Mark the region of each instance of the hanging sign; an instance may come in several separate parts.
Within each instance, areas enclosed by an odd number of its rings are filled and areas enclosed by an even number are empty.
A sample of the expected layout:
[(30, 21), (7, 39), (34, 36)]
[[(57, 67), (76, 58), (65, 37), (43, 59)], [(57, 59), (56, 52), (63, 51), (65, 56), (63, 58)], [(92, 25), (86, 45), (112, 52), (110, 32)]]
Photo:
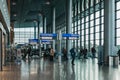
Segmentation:
[(62, 38), (65, 39), (74, 40), (79, 39), (79, 34), (62, 34)]
[(55, 33), (51, 34), (45, 33), (41, 33), (40, 35), (40, 39), (43, 40), (53, 40), (57, 38), (57, 34)]

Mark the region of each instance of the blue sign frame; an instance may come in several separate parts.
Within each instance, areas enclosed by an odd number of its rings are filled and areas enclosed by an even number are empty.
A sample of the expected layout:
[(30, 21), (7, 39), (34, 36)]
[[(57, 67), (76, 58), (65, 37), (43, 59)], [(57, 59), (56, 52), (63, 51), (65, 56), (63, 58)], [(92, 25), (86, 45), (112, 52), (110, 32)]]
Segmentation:
[(41, 33), (40, 36), (41, 39), (44, 40), (50, 40), (57, 39), (57, 34), (55, 33), (51, 34), (47, 33)]
[(42, 33), (41, 32), (40, 37), (57, 37), (57, 34), (56, 33), (50, 34), (46, 33)]
[(62, 34), (62, 38), (65, 39), (71, 39), (72, 40), (79, 39), (79, 34)]
[(75, 37), (79, 38), (79, 34), (62, 34), (62, 37)]
[(52, 40), (41, 40), (41, 43), (44, 44), (52, 44)]
[(37, 39), (29, 39), (29, 43), (35, 42), (33, 43), (38, 43), (40, 41)]

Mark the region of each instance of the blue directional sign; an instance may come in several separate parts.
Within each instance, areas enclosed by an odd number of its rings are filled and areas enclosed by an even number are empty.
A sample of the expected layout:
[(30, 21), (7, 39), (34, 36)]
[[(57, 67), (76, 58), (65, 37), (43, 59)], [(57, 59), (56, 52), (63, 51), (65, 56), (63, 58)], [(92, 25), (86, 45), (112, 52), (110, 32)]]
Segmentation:
[(57, 37), (57, 34), (56, 33), (50, 34), (46, 33), (42, 33), (41, 32), (40, 37)]
[(51, 44), (52, 42), (52, 40), (41, 40), (41, 43), (44, 44)]
[(65, 39), (71, 39), (72, 40), (79, 39), (79, 34), (62, 34), (62, 38)]
[(62, 37), (79, 37), (79, 34), (62, 34)]
[(57, 34), (55, 33), (51, 34), (45, 33), (41, 33), (40, 36), (41, 39), (44, 40), (49, 40), (56, 39), (57, 38)]
[(29, 39), (29, 43), (32, 44), (36, 44), (40, 41), (37, 39)]

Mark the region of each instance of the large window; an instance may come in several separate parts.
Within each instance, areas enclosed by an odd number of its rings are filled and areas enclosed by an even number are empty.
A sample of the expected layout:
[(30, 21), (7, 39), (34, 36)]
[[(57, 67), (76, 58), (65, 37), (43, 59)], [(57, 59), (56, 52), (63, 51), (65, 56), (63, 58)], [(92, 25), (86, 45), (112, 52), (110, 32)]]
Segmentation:
[(115, 41), (116, 39), (116, 45), (119, 46), (120, 46), (120, 1), (118, 1), (116, 0), (116, 34), (115, 37), (116, 35)]
[[(15, 43), (20, 44), (28, 43), (28, 39), (34, 39), (35, 37), (34, 27), (28, 27), (26, 28), (16, 28), (14, 29), (15, 35)], [(37, 37), (38, 33), (37, 29), (38, 30), (36, 27), (36, 39)], [(40, 32), (42, 32), (42, 28), (40, 28)]]
[[(81, 11), (80, 10), (80, 8), (76, 8), (77, 6), (72, 6), (74, 7), (73, 10), (73, 24), (72, 23), (73, 27), (72, 25), (73, 30), (72, 28), (72, 33), (76, 33), (80, 34), (80, 40), (79, 38), (78, 42), (78, 44), (75, 43), (77, 43), (77, 41), (72, 41), (76, 44), (75, 47), (76, 46), (78, 46), (89, 49), (89, 51), (91, 47), (96, 46), (96, 47), (100, 45), (103, 45), (104, 41), (103, 43), (104, 35), (103, 37), (104, 31), (104, 13), (103, 4), (103, 0), (91, 0), (91, 2), (88, 0), (82, 0), (81, 3), (73, 3), (76, 5), (78, 4), (79, 6), (80, 7), (81, 7)], [(78, 14), (76, 13), (77, 12), (79, 12), (79, 15), (78, 16), (80, 17), (77, 21), (76, 17), (77, 17), (74, 13)], [(86, 6), (84, 5), (86, 2)], [(90, 6), (89, 4), (90, 2)], [(76, 11), (75, 13), (74, 11)]]

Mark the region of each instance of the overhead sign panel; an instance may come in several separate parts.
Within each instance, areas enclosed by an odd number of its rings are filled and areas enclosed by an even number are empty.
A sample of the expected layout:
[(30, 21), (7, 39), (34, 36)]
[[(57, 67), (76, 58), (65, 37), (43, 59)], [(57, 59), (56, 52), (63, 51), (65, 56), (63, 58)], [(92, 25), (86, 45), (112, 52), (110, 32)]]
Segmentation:
[(29, 43), (32, 44), (36, 44), (40, 41), (37, 39), (29, 39)]
[(79, 34), (62, 34), (62, 38), (64, 39), (68, 39), (73, 40), (79, 39)]
[(44, 40), (52, 40), (57, 38), (57, 34), (55, 33), (51, 34), (45, 33), (41, 33), (40, 36), (41, 39)]
[(50, 34), (46, 33), (42, 33), (41, 32), (40, 37), (57, 37), (57, 34), (56, 33)]
[(52, 44), (52, 41), (54, 40), (41, 40), (41, 43), (44, 44)]

